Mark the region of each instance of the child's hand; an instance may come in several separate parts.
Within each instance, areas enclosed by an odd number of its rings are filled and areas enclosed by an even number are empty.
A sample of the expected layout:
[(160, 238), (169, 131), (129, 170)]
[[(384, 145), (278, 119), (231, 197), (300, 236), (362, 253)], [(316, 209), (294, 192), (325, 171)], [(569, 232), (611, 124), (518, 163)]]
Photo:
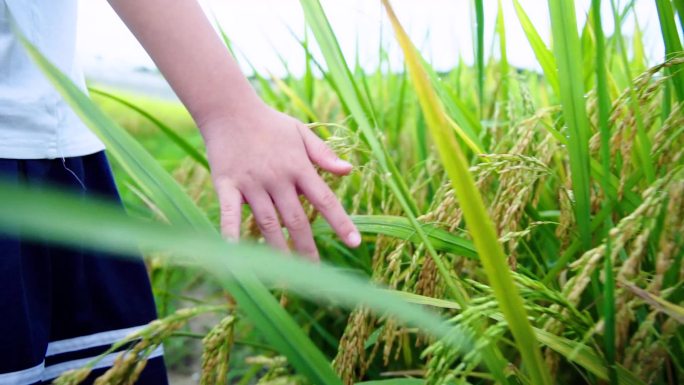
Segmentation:
[(279, 216), (288, 230), (296, 251), (315, 260), (319, 258), (308, 219), (299, 201), (299, 193), (303, 194), (325, 218), (334, 230), (349, 247), (357, 247), (361, 242), (360, 234), (335, 195), (314, 169), (313, 163), (327, 171), (340, 175), (347, 175), (353, 169), (351, 164), (338, 158), (331, 149), (307, 127), (300, 122), (259, 102), (254, 106), (244, 109), (239, 113), (203, 122), (201, 130), (205, 138), (213, 179), (220, 203), (222, 233), (229, 238), (235, 239), (239, 238), (242, 202), (249, 204), (263, 236), (269, 244), (282, 250), (288, 249), (281, 227)]

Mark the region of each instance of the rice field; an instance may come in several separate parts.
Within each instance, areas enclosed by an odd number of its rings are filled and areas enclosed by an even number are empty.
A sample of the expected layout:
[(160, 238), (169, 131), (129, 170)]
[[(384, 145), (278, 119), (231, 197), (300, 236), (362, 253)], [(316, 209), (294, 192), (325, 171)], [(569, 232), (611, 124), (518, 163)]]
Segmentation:
[[(247, 206), (240, 245), (224, 243), (217, 234), (218, 210), (201, 141), (183, 107), (93, 85), (88, 99), (34, 49), (32, 56), (93, 131), (106, 143), (129, 215), (100, 202), (79, 202), (57, 193), (42, 195), (9, 187), (0, 188), (0, 227), (20, 226), (61, 243), (83, 242), (90, 247), (126, 253), (145, 252), (161, 319), (117, 346), (135, 341), (98, 384), (131, 384), (144, 366), (144, 357), (163, 343), (172, 373), (198, 373), (192, 381), (202, 384), (669, 384), (684, 384), (684, 58), (680, 32), (684, 25), (684, 5), (681, 1), (655, 0), (666, 51), (660, 64), (647, 63), (639, 32), (627, 37), (619, 28), (626, 19), (637, 19), (631, 2), (609, 1), (611, 12), (593, 0), (585, 25), (578, 29), (573, 1), (549, 1), (553, 46), (547, 46), (518, 0), (512, 0), (517, 18), (504, 20), (502, 11), (489, 25), (495, 25), (494, 42), (484, 41), (482, 0), (474, 0), (478, 52), (474, 66), (462, 64), (446, 72), (436, 72), (409, 39), (387, 0), (381, 1), (405, 58), (405, 71), (389, 73), (386, 58), (371, 73), (344, 58), (324, 10), (317, 0), (301, 0), (309, 31), (300, 44), (307, 63), (305, 75), (277, 78), (256, 72), (252, 80), (262, 97), (271, 105), (306, 122), (342, 156), (357, 166), (350, 177), (325, 176), (364, 236), (360, 249), (348, 250), (311, 206), (306, 206), (323, 262), (319, 267), (266, 248)], [(505, 24), (520, 23), (542, 71), (521, 70), (508, 65)], [(77, 384), (91, 369), (87, 366), (56, 379), (56, 384)], [(611, 36), (602, 31), (602, 19), (612, 19), (617, 27)], [(230, 49), (230, 36), (222, 35)]]

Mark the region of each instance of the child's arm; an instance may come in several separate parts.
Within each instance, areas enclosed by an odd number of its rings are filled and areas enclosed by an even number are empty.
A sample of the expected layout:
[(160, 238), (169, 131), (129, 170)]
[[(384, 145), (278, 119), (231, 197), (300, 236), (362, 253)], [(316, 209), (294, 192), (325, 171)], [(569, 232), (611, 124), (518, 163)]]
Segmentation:
[(327, 220), (348, 246), (355, 247), (360, 243), (360, 235), (334, 194), (316, 172), (312, 162), (328, 171), (342, 175), (349, 173), (353, 165), (340, 159), (314, 134), (300, 122), (265, 105), (252, 88), (215, 32), (198, 4), (195, 0), (109, 0), (111, 5), (144, 47), (194, 118), (205, 140), (214, 183), (220, 200), (222, 233), (229, 237), (238, 239), (241, 219), (241, 206), (243, 199), (250, 205), (265, 239), (272, 245), (281, 249), (288, 249), (279, 224), (279, 215), (287, 228), (298, 252), (316, 259), (318, 255), (308, 220), (298, 198), (299, 192), (303, 193)]

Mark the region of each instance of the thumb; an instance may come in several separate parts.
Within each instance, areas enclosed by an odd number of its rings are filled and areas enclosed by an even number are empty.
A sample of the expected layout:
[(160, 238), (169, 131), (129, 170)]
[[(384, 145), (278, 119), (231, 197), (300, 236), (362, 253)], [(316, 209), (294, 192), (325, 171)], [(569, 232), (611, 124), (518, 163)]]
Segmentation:
[(314, 133), (307, 126), (302, 126), (300, 130), (307, 153), (311, 161), (326, 171), (339, 175), (346, 175), (352, 170), (353, 166), (351, 163), (341, 159), (329, 148), (327, 144)]

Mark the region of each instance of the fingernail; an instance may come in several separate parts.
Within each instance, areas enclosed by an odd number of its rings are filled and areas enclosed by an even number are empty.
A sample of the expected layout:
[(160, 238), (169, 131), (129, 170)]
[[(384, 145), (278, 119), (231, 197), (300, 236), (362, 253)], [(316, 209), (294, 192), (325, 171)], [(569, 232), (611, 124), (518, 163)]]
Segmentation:
[(349, 233), (346, 239), (347, 243), (350, 247), (356, 247), (360, 245), (361, 241), (361, 236), (359, 232), (358, 231), (354, 231), (350, 233)]
[(353, 166), (352, 164), (342, 159), (338, 158), (335, 161), (336, 166), (346, 168), (352, 168)]

